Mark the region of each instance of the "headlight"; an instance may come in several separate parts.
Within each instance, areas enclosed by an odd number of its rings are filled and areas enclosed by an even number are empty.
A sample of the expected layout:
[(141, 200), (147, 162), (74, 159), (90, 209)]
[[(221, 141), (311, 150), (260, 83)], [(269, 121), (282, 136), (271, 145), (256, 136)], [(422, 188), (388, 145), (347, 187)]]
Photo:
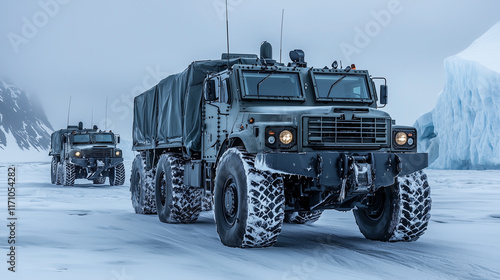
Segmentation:
[(121, 154), (121, 151), (115, 151), (115, 154), (118, 158)]
[(79, 151), (77, 151), (73, 154), (77, 157), (80, 157), (81, 156), (81, 152)]
[(408, 135), (404, 132), (398, 132), (396, 135), (395, 140), (396, 144), (402, 146), (406, 144), (408, 140)]
[(293, 135), (290, 131), (286, 130), (283, 130), (280, 134), (280, 140), (283, 144), (287, 145), (291, 143), (293, 140)]

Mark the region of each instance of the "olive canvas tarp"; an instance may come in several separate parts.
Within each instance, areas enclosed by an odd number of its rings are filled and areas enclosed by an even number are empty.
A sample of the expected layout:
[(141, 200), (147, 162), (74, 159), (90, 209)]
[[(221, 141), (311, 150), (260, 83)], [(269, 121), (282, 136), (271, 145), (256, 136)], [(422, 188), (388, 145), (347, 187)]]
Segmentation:
[(51, 139), (51, 148), (49, 154), (50, 155), (59, 155), (61, 152), (62, 147), (61, 138), (62, 133), (60, 129), (59, 131), (52, 132)]
[(78, 130), (78, 128), (69, 126), (67, 129), (63, 129), (59, 130), (56, 131), (51, 134), (51, 147), (49, 153), (49, 155), (58, 155), (61, 153), (62, 149), (62, 137), (64, 134), (72, 132)]
[(156, 112), (156, 87), (151, 89), (138, 96), (134, 100), (134, 114), (133, 133), (134, 145), (138, 144), (142, 146), (147, 145), (152, 145), (154, 140), (154, 134), (156, 119), (149, 116), (146, 112), (150, 112), (152, 113)]
[[(134, 149), (138, 150), (157, 147), (156, 145), (168, 144), (181, 146), (185, 147), (188, 153), (201, 151), (201, 106), (204, 80), (208, 74), (220, 72), (227, 68), (228, 60), (195, 61), (182, 73), (172, 75), (162, 80), (158, 85), (136, 97), (134, 101), (134, 116), (133, 133)], [(229, 65), (240, 64), (256, 64), (256, 59), (230, 59)]]

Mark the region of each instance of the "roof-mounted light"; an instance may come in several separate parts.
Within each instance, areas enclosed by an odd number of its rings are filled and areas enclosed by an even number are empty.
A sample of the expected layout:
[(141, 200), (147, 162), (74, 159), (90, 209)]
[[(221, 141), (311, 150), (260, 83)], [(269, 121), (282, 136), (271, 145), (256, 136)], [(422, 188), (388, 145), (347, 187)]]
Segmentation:
[(296, 50), (290, 51), (289, 56), (293, 63), (289, 66), (303, 67), (307, 67), (307, 62), (305, 62), (305, 55), (304, 51), (299, 49), (294, 49)]

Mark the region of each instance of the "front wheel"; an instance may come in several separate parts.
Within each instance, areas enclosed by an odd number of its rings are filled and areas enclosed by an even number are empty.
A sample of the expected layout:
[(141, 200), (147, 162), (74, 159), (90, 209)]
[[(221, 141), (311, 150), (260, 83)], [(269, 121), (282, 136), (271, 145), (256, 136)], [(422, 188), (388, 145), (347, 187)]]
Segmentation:
[(109, 180), (109, 184), (112, 186), (120, 186), (124, 184), (125, 180), (125, 168), (123, 163), (120, 163), (110, 170)]
[(367, 239), (392, 242), (403, 241), (415, 241), (426, 231), (430, 216), (431, 202), (430, 191), (430, 187), (427, 180), (427, 176), (422, 170), (408, 175), (399, 177), (396, 183), (389, 187), (380, 188), (374, 196), (367, 199), (367, 207), (354, 210), (354, 216), (361, 232)]
[(67, 160), (65, 160), (62, 165), (62, 184), (65, 186), (73, 186), (75, 182), (76, 176), (76, 174), (75, 165), (71, 163)]
[(153, 188), (152, 185), (153, 183), (151, 179), (148, 175), (151, 174), (146, 172), (143, 158), (139, 155), (137, 155), (132, 164), (132, 170), (130, 180), (130, 186), (132, 205), (134, 209), (137, 214), (156, 214), (156, 206)]
[(271, 246), (276, 242), (282, 226), (284, 215), (284, 184), (282, 178), (274, 176), (268, 172), (260, 171), (254, 168), (254, 157), (236, 148), (231, 148), (223, 154), (219, 163), (216, 174), (214, 200), (214, 211), (218, 234), (222, 243), (227, 246), (234, 247), (264, 247)]

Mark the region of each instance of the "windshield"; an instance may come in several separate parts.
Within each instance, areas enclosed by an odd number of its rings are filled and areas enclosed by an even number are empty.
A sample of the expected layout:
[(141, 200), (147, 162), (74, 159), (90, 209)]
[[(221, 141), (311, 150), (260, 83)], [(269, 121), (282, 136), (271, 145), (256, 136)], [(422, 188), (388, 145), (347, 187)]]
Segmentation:
[(112, 135), (110, 134), (96, 134), (94, 135), (95, 139), (95, 142), (98, 143), (114, 143), (114, 140)]
[(79, 135), (78, 134), (73, 136), (73, 143), (76, 144), (85, 144), (90, 143), (90, 135), (87, 134)]
[(293, 98), (302, 98), (302, 88), (300, 82), (298, 73), (267, 72), (245, 71), (243, 73), (244, 92), (246, 97), (262, 97)]
[(314, 74), (313, 77), (315, 79), (316, 87), (316, 97), (320, 100), (322, 99), (327, 100), (340, 99), (344, 100), (346, 99), (365, 100), (370, 99), (369, 91), (366, 82), (365, 76), (359, 75), (354, 75), (324, 74)]

